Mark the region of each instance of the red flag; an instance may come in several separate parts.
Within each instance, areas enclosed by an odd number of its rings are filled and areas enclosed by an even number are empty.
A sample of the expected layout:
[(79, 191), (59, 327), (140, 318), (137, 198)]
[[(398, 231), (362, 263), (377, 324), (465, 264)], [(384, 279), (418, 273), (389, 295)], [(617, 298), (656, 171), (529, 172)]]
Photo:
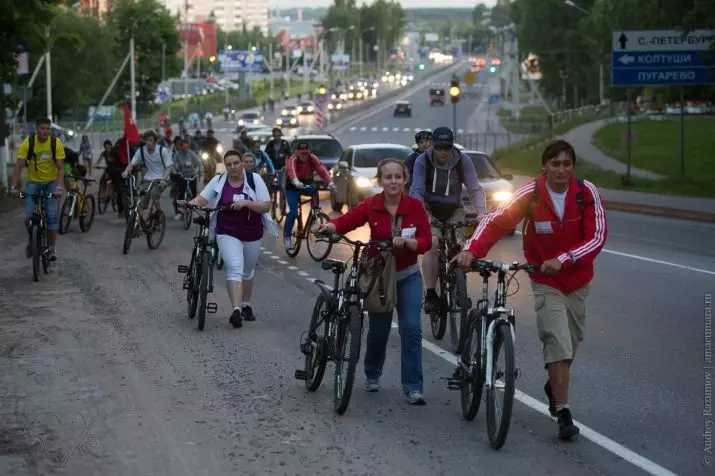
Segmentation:
[(137, 126), (129, 111), (129, 107), (125, 102), (124, 107), (124, 136), (130, 144), (138, 144), (140, 141), (140, 134)]

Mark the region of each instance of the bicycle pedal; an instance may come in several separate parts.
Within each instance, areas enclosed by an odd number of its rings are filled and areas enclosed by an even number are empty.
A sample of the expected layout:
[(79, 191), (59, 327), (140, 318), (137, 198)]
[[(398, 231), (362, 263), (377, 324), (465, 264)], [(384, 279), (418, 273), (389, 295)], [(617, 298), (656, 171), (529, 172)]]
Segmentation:
[(449, 377), (446, 378), (444, 377), (441, 379), (446, 381), (446, 387), (451, 390), (461, 390), (464, 386), (466, 384), (465, 380), (461, 378)]
[(215, 303), (207, 303), (206, 306), (206, 311), (213, 314), (217, 312), (218, 310), (218, 305)]
[(177, 269), (178, 271), (178, 273), (187, 273), (188, 271), (188, 266), (184, 265), (178, 265)]
[(309, 355), (312, 353), (313, 347), (313, 342), (311, 341), (305, 341), (307, 342), (303, 342), (300, 346), (301, 353), (305, 355)]
[(519, 378), (520, 374), (520, 370), (519, 368), (515, 368), (514, 371), (514, 378), (515, 380)]
[(294, 376), (296, 380), (301, 380), (305, 381), (309, 379), (310, 377), (309, 373), (307, 371), (303, 370), (295, 370)]

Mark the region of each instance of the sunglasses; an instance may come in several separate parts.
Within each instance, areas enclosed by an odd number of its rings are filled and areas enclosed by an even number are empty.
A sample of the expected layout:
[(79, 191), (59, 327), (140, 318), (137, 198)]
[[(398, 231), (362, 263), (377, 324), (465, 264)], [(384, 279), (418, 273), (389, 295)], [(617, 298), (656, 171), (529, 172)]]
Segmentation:
[(434, 149), (438, 151), (448, 151), (452, 149), (452, 146), (450, 145), (433, 145)]

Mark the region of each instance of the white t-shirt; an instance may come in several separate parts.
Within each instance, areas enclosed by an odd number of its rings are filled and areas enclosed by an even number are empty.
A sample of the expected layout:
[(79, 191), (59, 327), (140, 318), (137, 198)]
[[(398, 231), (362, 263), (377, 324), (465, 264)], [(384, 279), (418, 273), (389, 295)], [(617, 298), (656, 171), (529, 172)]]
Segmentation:
[[(142, 165), (146, 165), (147, 171), (144, 180), (151, 181), (163, 179), (166, 168), (173, 166), (173, 161), (171, 155), (171, 151), (167, 148), (156, 145), (154, 152), (149, 152), (145, 146), (137, 150), (132, 159), (131, 164), (134, 167)], [(144, 152), (144, 161), (142, 161), (142, 148)], [(160, 150), (164, 153), (160, 156)]]
[(547, 189), (552, 201), (554, 205), (555, 210), (560, 220), (563, 220), (564, 213), (565, 207), (565, 202), (568, 189), (564, 193), (560, 193), (553, 191), (547, 184)]

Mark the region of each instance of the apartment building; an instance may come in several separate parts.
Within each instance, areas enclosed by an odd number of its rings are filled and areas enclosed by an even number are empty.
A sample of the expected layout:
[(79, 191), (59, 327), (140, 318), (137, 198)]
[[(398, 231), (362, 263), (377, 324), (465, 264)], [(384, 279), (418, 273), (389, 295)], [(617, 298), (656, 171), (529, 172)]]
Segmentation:
[[(189, 3), (188, 16), (188, 23), (207, 21), (213, 13), (215, 24), (224, 31), (231, 31), (240, 30), (245, 22), (249, 30), (257, 26), (265, 33), (268, 31), (268, 22), (269, 0), (193, 0)], [(185, 12), (185, 0), (165, 0), (165, 5), (172, 13), (179, 12), (183, 21)]]

